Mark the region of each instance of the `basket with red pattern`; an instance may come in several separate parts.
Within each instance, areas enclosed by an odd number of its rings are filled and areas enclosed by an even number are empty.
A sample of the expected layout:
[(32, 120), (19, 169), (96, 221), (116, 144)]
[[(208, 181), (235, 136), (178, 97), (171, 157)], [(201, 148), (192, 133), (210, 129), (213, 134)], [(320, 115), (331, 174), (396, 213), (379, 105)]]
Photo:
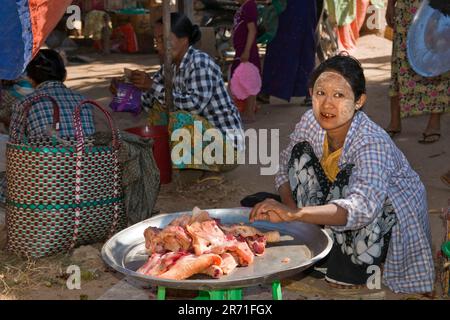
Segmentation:
[[(7, 249), (17, 254), (37, 258), (69, 251), (76, 246), (103, 241), (126, 225), (126, 217), (124, 209), (121, 182), (121, 171), (118, 158), (120, 138), (109, 113), (93, 101), (84, 101), (76, 107), (73, 113), (73, 123), (75, 131), (75, 139), (63, 139), (58, 137), (59, 125), (59, 107), (54, 99), (46, 95), (39, 95), (26, 100), (19, 124), (11, 129), (11, 139), (7, 146), (7, 192), (6, 199)], [(84, 136), (80, 115), (82, 107), (87, 104), (97, 107), (103, 112), (113, 133), (112, 144), (97, 146)], [(53, 106), (53, 135), (48, 137), (26, 139), (24, 133), (27, 115), (33, 104), (40, 99), (51, 99)]]

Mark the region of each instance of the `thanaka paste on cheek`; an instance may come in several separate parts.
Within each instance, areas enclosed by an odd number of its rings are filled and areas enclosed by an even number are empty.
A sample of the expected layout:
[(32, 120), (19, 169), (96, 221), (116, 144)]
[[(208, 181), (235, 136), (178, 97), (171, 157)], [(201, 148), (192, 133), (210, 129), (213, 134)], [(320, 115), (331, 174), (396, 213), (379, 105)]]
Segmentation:
[[(344, 77), (338, 73), (327, 71), (321, 74), (316, 81), (313, 91), (313, 107), (316, 118), (320, 117), (320, 112), (328, 112), (335, 115), (338, 123), (345, 123), (351, 119), (355, 111), (354, 93), (350, 85)], [(344, 97), (336, 97), (336, 93), (341, 93)], [(324, 91), (323, 95), (318, 95), (317, 91)]]

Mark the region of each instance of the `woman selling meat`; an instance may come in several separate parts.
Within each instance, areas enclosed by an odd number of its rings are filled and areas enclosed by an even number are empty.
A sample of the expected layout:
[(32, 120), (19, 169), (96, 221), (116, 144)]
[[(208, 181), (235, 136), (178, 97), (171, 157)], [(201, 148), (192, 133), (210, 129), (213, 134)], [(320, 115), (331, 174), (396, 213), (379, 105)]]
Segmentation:
[(383, 129), (373, 122), (361, 109), (366, 101), (365, 77), (360, 62), (347, 55), (338, 55), (322, 63), (312, 74), (309, 87), (313, 102), (313, 108), (304, 114), (290, 138), (289, 146), (282, 152), (279, 171), (276, 177), (276, 185), (283, 203), (271, 199), (258, 203), (250, 214), (250, 221), (261, 220), (280, 222), (298, 221), (326, 226), (335, 242), (324, 265), (326, 272), (325, 280), (335, 287), (364, 287), (377, 266), (382, 270), (383, 283), (396, 292), (429, 292), (433, 290), (434, 271), (431, 247), (431, 238), (425, 189), (418, 175), (410, 166), (407, 160)]

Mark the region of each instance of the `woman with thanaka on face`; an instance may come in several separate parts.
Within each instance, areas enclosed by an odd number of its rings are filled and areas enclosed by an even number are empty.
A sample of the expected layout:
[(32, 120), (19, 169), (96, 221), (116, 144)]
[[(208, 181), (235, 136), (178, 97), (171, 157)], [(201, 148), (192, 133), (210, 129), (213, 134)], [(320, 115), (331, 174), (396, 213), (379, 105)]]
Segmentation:
[(250, 214), (250, 221), (263, 220), (277, 223), (295, 221), (327, 226), (334, 241), (332, 249), (325, 262), (326, 280), (333, 286), (346, 287), (365, 286), (376, 265), (383, 270), (383, 282), (395, 292), (429, 292), (433, 290), (434, 272), (425, 188), (419, 177), (385, 131), (371, 120), (361, 109), (366, 101), (365, 77), (360, 64), (356, 59), (346, 55), (338, 55), (322, 63), (312, 74), (309, 85), (314, 107), (305, 113), (290, 137), (290, 144), (281, 154), (280, 168), (276, 178), (276, 186), (282, 199), (281, 203), (271, 199), (258, 203)]
[[(173, 96), (174, 112), (167, 113), (165, 106), (164, 66), (151, 78), (146, 72), (134, 70), (131, 80), (135, 85), (143, 91), (142, 98), (142, 105), (149, 113), (149, 125), (168, 125), (170, 134), (179, 129), (187, 129), (191, 135), (191, 154), (183, 157), (182, 161), (178, 163), (171, 162), (174, 169), (196, 169), (204, 172), (199, 181), (222, 180), (221, 172), (234, 168), (235, 166), (226, 164), (226, 159), (222, 160), (225, 164), (207, 163), (202, 159), (194, 159), (199, 153), (194, 151), (194, 146), (200, 145), (202, 150), (212, 142), (208, 141), (195, 143), (194, 122), (198, 130), (198, 123), (202, 124), (201, 129), (202, 137), (206, 130), (214, 128), (219, 130), (223, 138), (224, 144), (223, 153), (226, 157), (226, 143), (233, 144), (227, 148), (235, 154), (229, 156), (235, 161), (238, 152), (244, 151), (244, 144), (241, 118), (226, 89), (220, 68), (209, 55), (194, 48), (194, 44), (200, 40), (201, 34), (198, 26), (193, 24), (185, 15), (177, 13), (171, 13), (171, 31), (170, 38), (173, 67)], [(162, 19), (157, 24), (154, 31), (155, 47), (162, 62), (164, 51)], [(179, 141), (173, 141), (172, 149), (177, 145)]]

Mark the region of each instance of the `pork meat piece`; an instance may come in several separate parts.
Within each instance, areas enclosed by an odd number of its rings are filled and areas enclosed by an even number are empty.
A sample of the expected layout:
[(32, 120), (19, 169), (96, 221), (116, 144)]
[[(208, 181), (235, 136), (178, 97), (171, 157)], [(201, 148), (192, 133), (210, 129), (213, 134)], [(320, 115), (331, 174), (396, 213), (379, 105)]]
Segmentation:
[(214, 265), (212, 265), (200, 273), (208, 275), (211, 277), (217, 279), (223, 276), (224, 275), (223, 270), (220, 266)]
[(241, 241), (245, 241), (248, 245), (249, 247), (256, 256), (260, 256), (264, 254), (266, 246), (266, 236), (255, 235), (253, 236), (244, 237), (242, 236), (237, 236), (237, 239)]
[(220, 227), (224, 232), (233, 234), (236, 237), (242, 236), (243, 237), (252, 237), (257, 235), (261, 236), (265, 236), (268, 243), (275, 242), (279, 242), (280, 240), (280, 235), (278, 231), (275, 231), (263, 232), (254, 227), (246, 225), (238, 224), (234, 224), (236, 225), (220, 225)]
[(238, 264), (232, 254), (228, 253), (224, 253), (220, 255), (222, 259), (222, 262), (220, 266), (214, 265), (211, 266), (202, 272), (203, 273), (208, 275), (214, 278), (219, 278), (224, 275), (230, 274), (238, 265)]
[(191, 224), (198, 221), (198, 222), (202, 222), (210, 220), (214, 220), (209, 216), (209, 213), (200, 209), (196, 206), (193, 210), (193, 214), (192, 215), (186, 214), (184, 214), (176, 218), (169, 223), (168, 226), (176, 226), (185, 227), (189, 224)]
[(235, 240), (230, 240), (226, 243), (223, 245), (224, 251), (223, 249), (222, 253), (226, 253), (227, 252), (232, 253), (238, 263), (239, 266), (247, 266), (253, 263), (254, 259), (254, 255), (252, 251), (249, 247), (247, 243), (247, 242), (238, 241), (237, 239), (233, 239)]
[(159, 276), (164, 273), (168, 271), (181, 257), (188, 255), (188, 253), (184, 252), (169, 252), (163, 255), (156, 253), (152, 254), (149, 258), (147, 262), (142, 267), (137, 270), (138, 273), (140, 273), (151, 276)]
[(193, 240), (193, 247), (196, 255), (202, 255), (200, 254), (211, 252), (214, 247), (222, 246), (227, 239), (223, 231), (219, 228), (214, 220), (208, 220), (210, 221), (199, 222), (197, 221), (187, 226), (186, 228)]
[(147, 228), (144, 232), (146, 247), (148, 254), (150, 255), (154, 253), (164, 253), (168, 251), (176, 252), (181, 251), (188, 251), (192, 249), (192, 241), (191, 237), (187, 234), (186, 229), (179, 226), (168, 226), (163, 229), (152, 227)]
[(157, 253), (154, 253), (148, 258), (147, 262), (136, 271), (137, 273), (146, 274), (150, 274), (154, 267), (155, 268), (160, 262), (160, 260), (162, 255)]
[(176, 226), (183, 227), (183, 228), (190, 223), (192, 216), (190, 215), (184, 214), (186, 215), (182, 215), (176, 218), (169, 223), (168, 226)]
[(190, 224), (194, 223), (195, 222), (203, 222), (211, 220), (215, 220), (213, 219), (212, 219), (207, 211), (202, 210), (197, 207), (196, 206), (193, 210), (193, 213), (191, 217)]
[(239, 265), (245, 266), (253, 263), (254, 255), (246, 242), (239, 241), (232, 235), (225, 235), (214, 220), (211, 220), (203, 222), (196, 222), (186, 227), (193, 240), (193, 246), (196, 255), (201, 255), (204, 253), (209, 253), (222, 254), (231, 251), (236, 253), (239, 258)]
[(230, 274), (238, 265), (237, 261), (236, 260), (231, 253), (225, 253), (221, 255), (222, 261), (221, 268), (223, 272), (223, 274)]
[(222, 262), (221, 256), (214, 254), (205, 254), (198, 256), (192, 254), (188, 254), (183, 256), (176, 261), (166, 272), (159, 275), (160, 278), (177, 280), (181, 280), (186, 279), (196, 274), (201, 273), (213, 265), (220, 266)]
[(145, 246), (149, 255), (151, 255), (154, 253), (164, 253), (165, 251), (163, 244), (160, 240), (159, 235), (162, 231), (162, 229), (154, 227), (149, 227), (144, 231), (145, 245)]
[(192, 247), (192, 240), (190, 236), (186, 232), (185, 228), (178, 226), (168, 226), (161, 231), (158, 236), (164, 249), (168, 251), (176, 252), (181, 251), (189, 251)]

